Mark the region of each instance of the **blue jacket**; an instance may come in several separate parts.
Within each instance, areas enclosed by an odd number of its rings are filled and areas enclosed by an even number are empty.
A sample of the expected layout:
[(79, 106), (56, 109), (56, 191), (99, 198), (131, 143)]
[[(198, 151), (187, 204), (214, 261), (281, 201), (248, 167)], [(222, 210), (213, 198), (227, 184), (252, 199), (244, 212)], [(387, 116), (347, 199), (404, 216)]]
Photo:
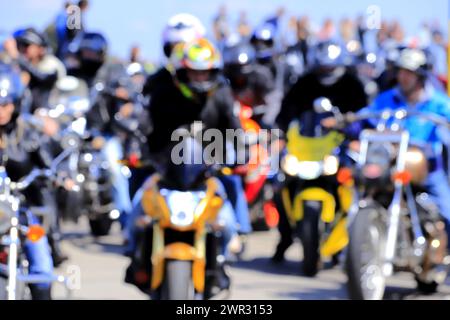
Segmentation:
[[(420, 102), (413, 106), (408, 104), (398, 88), (387, 91), (379, 95), (371, 105), (359, 111), (358, 114), (362, 114), (366, 112), (380, 112), (386, 110), (398, 110), (402, 109), (419, 111), (425, 113), (435, 114), (446, 118), (450, 123), (450, 100), (448, 96), (429, 87), (428, 86)], [(432, 146), (426, 150), (428, 159), (435, 159), (440, 161), (443, 145), (448, 145), (450, 141), (447, 132), (433, 123), (419, 117), (412, 116), (403, 120), (402, 124), (404, 129), (410, 133), (411, 142), (420, 146)], [(378, 119), (369, 119), (367, 121), (356, 123), (348, 128), (348, 132), (353, 136), (359, 133), (363, 127), (374, 127), (378, 124)], [(393, 119), (387, 123), (392, 123)]]

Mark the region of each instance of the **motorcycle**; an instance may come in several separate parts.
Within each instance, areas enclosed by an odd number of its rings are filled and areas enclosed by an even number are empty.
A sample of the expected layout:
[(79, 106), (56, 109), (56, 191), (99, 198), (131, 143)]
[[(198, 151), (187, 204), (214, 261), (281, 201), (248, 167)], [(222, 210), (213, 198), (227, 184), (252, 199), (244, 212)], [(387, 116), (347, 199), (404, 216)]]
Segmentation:
[[(218, 283), (218, 273), (224, 262), (224, 258), (219, 252), (222, 226), (216, 218), (225, 200), (218, 193), (219, 183), (209, 169), (201, 167), (196, 169), (190, 168), (185, 171), (186, 175), (176, 174), (168, 178), (166, 174), (156, 173), (147, 180), (143, 188), (144, 192), (141, 203), (145, 213), (152, 220), (151, 255), (151, 279), (150, 290), (152, 299), (161, 300), (178, 300), (209, 299), (217, 293)], [(174, 183), (174, 177), (179, 177), (180, 183)], [(184, 164), (176, 167), (183, 172)]]
[(413, 111), (397, 110), (358, 115), (347, 115), (343, 118), (346, 124), (367, 119), (377, 119), (377, 128), (362, 131), (359, 138), (360, 143), (358, 160), (349, 177), (354, 180), (354, 201), (349, 214), (349, 242), (346, 254), (345, 270), (348, 277), (347, 289), (351, 299), (363, 300), (379, 300), (383, 298), (387, 279), (399, 270), (413, 273), (420, 291), (435, 292), (439, 284), (445, 280), (450, 262), (446, 256), (447, 238), (444, 222), (440, 216), (438, 208), (431, 200), (424, 187), (424, 182), (428, 175), (428, 163), (423, 147), (412, 143), (408, 132), (402, 129), (402, 121), (410, 117), (433, 122), (448, 129), (449, 125), (446, 120), (437, 116)]
[(36, 180), (42, 178), (48, 179), (55, 182), (56, 166), (63, 157), (67, 156), (67, 151), (55, 159), (51, 169), (35, 169), (18, 182), (12, 182), (8, 176), (4, 167), (0, 165), (0, 299), (15, 300), (23, 300), (29, 298), (29, 294), (26, 289), (28, 284), (53, 283), (59, 283), (65, 286), (68, 298), (70, 296), (69, 279), (63, 276), (59, 276), (55, 274), (50, 276), (30, 275), (28, 270), (29, 264), (23, 248), (23, 244), (26, 240), (36, 242), (45, 237), (46, 233), (44, 226), (36, 224), (31, 219), (31, 214), (41, 219), (46, 216), (46, 208), (36, 207), (28, 207), (24, 205), (22, 191), (26, 189)]
[(56, 120), (60, 126), (59, 141), (67, 141), (61, 144), (62, 149), (72, 148), (72, 152), (66, 163), (64, 174), (72, 179), (77, 184), (73, 191), (68, 191), (62, 188), (60, 190), (61, 195), (60, 200), (61, 210), (65, 218), (77, 222), (80, 216), (88, 216), (91, 231), (94, 236), (103, 236), (108, 234), (113, 222), (119, 218), (120, 214), (114, 204), (111, 177), (107, 160), (100, 151), (103, 145), (91, 137), (90, 133), (87, 129), (87, 122), (85, 116), (89, 109), (89, 90), (83, 81), (73, 77), (66, 77), (58, 82), (56, 90), (51, 93), (50, 100), (52, 108), (44, 111), (45, 115)]
[[(281, 191), (281, 200), (291, 226), (296, 230), (296, 234), (300, 238), (303, 248), (303, 273), (308, 276), (315, 276), (323, 263), (331, 260), (336, 263), (337, 256), (346, 246), (348, 242), (348, 236), (346, 231), (347, 215), (352, 198), (351, 189), (351, 184), (340, 183), (341, 176), (345, 176), (346, 168), (340, 168), (338, 153), (339, 149), (344, 140), (344, 136), (334, 130), (325, 134), (321, 130), (320, 125), (315, 126), (313, 137), (302, 135), (300, 126), (298, 122), (293, 122), (287, 133), (287, 154), (282, 158), (281, 167), (286, 180)], [(331, 104), (329, 99), (321, 98), (314, 102), (315, 114), (321, 115), (323, 106)]]
[(273, 201), (273, 188), (270, 179), (274, 176), (271, 174), (270, 157), (270, 152), (268, 142), (262, 141), (260, 134), (261, 126), (253, 119), (254, 111), (251, 107), (240, 105), (240, 112), (239, 116), (242, 127), (248, 136), (253, 135), (255, 142), (249, 149), (250, 156), (248, 164), (238, 168), (233, 172), (243, 177), (245, 196), (249, 207), (250, 219), (253, 229), (257, 231), (264, 231), (277, 227), (279, 220), (279, 214)]

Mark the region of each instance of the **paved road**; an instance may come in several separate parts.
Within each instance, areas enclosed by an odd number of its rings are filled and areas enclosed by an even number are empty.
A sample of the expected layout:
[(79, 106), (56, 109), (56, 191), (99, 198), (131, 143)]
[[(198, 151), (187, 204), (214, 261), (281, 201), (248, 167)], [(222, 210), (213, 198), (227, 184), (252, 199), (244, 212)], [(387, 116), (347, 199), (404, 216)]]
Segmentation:
[[(233, 284), (228, 299), (259, 300), (296, 300), (300, 299), (311, 300), (347, 299), (345, 288), (346, 279), (339, 266), (321, 271), (316, 278), (310, 278), (302, 277), (300, 272), (301, 248), (300, 244), (296, 243), (287, 251), (287, 261), (281, 265), (272, 265), (268, 259), (273, 252), (278, 236), (276, 231), (255, 234), (250, 236), (246, 252), (242, 261), (236, 263), (230, 268)], [(81, 276), (79, 289), (73, 291), (71, 299), (82, 299), (133, 300), (148, 299), (139, 290), (123, 282), (124, 272), (129, 262), (128, 258), (122, 255), (123, 250), (119, 227), (115, 225), (110, 236), (95, 239), (87, 233), (88, 228), (85, 222), (79, 225), (65, 224), (63, 228), (66, 239), (63, 244), (63, 248), (70, 256), (70, 260), (57, 270), (60, 274), (67, 273), (75, 276), (79, 270)], [(450, 299), (450, 281), (440, 288), (440, 292), (431, 296), (419, 296), (414, 289), (414, 282), (409, 274), (401, 274), (390, 280), (385, 299)], [(58, 299), (65, 299), (66, 295), (61, 285), (55, 285), (54, 296)]]

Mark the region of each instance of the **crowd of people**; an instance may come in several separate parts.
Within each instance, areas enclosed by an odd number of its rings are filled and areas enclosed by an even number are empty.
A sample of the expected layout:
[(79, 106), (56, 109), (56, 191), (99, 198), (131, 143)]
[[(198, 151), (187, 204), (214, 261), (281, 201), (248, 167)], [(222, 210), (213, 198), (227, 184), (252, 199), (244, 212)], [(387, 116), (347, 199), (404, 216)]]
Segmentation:
[[(255, 27), (250, 25), (245, 12), (240, 13), (236, 26), (231, 28), (225, 6), (213, 20), (213, 39), (207, 39), (207, 29), (200, 20), (189, 14), (177, 14), (169, 20), (162, 34), (161, 48), (168, 63), (155, 71), (144, 64), (138, 45), (133, 47), (127, 60), (108, 57), (109, 45), (104, 36), (87, 30), (83, 15), (90, 3), (83, 0), (75, 5), (82, 14), (79, 27), (72, 29), (66, 22), (74, 5), (68, 3), (52, 25), (42, 31), (31, 27), (19, 29), (4, 42), (0, 54), (0, 123), (2, 164), (12, 179), (19, 180), (35, 166), (47, 166), (60, 150), (58, 121), (42, 114), (42, 109), (51, 109), (50, 95), (61, 79), (72, 76), (85, 81), (92, 92), (86, 119), (93, 143), (99, 145), (110, 163), (116, 208), (120, 212), (127, 255), (133, 258), (125, 280), (147, 290), (151, 262), (138, 254), (140, 229), (137, 222), (145, 215), (141, 203), (146, 179), (156, 172), (163, 172), (169, 184), (180, 188), (187, 183), (185, 172), (180, 175), (179, 166), (172, 166), (169, 152), (173, 146), (172, 132), (201, 120), (205, 128), (215, 128), (223, 131), (242, 128), (236, 105), (251, 107), (255, 112), (255, 119), (262, 128), (279, 129), (285, 134), (293, 120), (300, 120), (305, 135), (312, 135), (314, 130), (313, 105), (317, 98), (326, 97), (344, 113), (386, 108), (418, 108), (441, 115), (450, 121), (450, 104), (447, 94), (447, 43), (439, 27), (425, 24), (417, 37), (407, 38), (401, 25), (396, 21), (382, 23), (379, 29), (368, 29), (363, 18), (342, 20), (338, 25), (328, 18), (320, 29), (313, 27), (308, 16), (290, 18), (287, 25), (282, 24), (288, 11), (281, 9)], [(242, 250), (244, 236), (253, 232), (241, 175), (223, 175), (219, 178), (226, 201), (218, 216), (225, 224), (223, 255), (229, 261)], [(53, 268), (68, 258), (59, 249), (60, 234), (57, 211), (47, 237), (39, 242), (29, 244), (30, 271), (39, 274), (52, 274)], [(427, 185), (448, 225), (450, 221), (448, 167), (445, 162), (445, 153), (433, 153), (428, 156), (433, 168)], [(127, 176), (118, 161), (128, 156), (131, 148), (137, 147), (128, 139), (130, 131), (139, 132), (145, 142), (138, 143), (137, 149), (141, 159), (149, 159), (152, 165), (148, 168), (131, 168), (131, 175)], [(274, 252), (273, 261), (280, 263), (292, 241), (291, 228), (281, 205), (276, 201), (280, 215), (280, 242)], [(406, 128), (418, 141), (435, 146), (448, 143), (435, 135), (436, 128), (413, 122)], [(38, 187), (28, 192), (27, 201), (40, 205), (55, 202), (53, 191)], [(50, 299), (50, 284), (33, 286), (33, 298)], [(138, 126), (125, 131), (116, 124), (118, 118), (136, 118)], [(32, 115), (42, 122), (42, 127), (28, 126), (25, 115)], [(220, 285), (224, 290), (229, 287), (229, 277), (223, 267)], [(139, 283), (135, 273), (143, 270), (148, 273), (144, 283)], [(68, 189), (74, 182), (67, 177), (63, 183)], [(287, 140), (283, 134), (279, 141)]]

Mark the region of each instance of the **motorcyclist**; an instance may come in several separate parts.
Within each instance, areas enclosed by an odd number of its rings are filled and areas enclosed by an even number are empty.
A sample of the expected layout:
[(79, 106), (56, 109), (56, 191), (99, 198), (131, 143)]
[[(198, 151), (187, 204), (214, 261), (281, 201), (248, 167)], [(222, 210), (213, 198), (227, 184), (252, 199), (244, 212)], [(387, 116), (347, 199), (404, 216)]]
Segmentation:
[[(326, 40), (318, 43), (315, 49), (314, 60), (314, 68), (310, 72), (299, 78), (297, 82), (286, 95), (283, 101), (280, 113), (277, 118), (277, 125), (282, 132), (286, 133), (292, 120), (299, 120), (301, 125), (302, 135), (311, 137), (315, 136), (315, 129), (320, 123), (320, 117), (314, 113), (313, 108), (314, 102), (317, 98), (324, 97), (328, 98), (335, 105), (339, 105), (342, 110), (347, 111), (357, 111), (367, 105), (367, 96), (365, 92), (364, 87), (358, 78), (352, 73), (346, 70), (344, 59), (344, 50), (337, 42), (330, 40)], [(292, 230), (287, 217), (279, 191), (275, 196), (275, 202), (280, 213), (280, 218), (279, 229), (281, 238), (273, 258), (273, 262), (280, 262), (284, 260), (284, 253), (289, 248), (293, 241)], [(280, 185), (287, 184), (288, 188), (295, 188), (295, 185), (289, 185), (289, 181), (280, 181)]]
[[(212, 128), (219, 129), (225, 135), (225, 129), (240, 129), (239, 119), (233, 114), (233, 107), (234, 103), (232, 94), (226, 83), (221, 77), (219, 72), (222, 67), (221, 57), (216, 48), (207, 40), (203, 38), (176, 46), (172, 55), (168, 69), (171, 73), (171, 77), (164, 82), (160, 81), (153, 91), (149, 108), (151, 120), (153, 124), (153, 130), (148, 137), (148, 144), (150, 153), (156, 168), (161, 172), (165, 171), (164, 164), (168, 161), (167, 157), (174, 144), (171, 140), (172, 133), (181, 127), (189, 127), (196, 121), (201, 121), (204, 129)], [(229, 210), (221, 210), (221, 218), (226, 221), (226, 241), (223, 248), (227, 249), (231, 238), (237, 235), (236, 221), (233, 212)], [(135, 222), (142, 213), (142, 209), (140, 205), (140, 195), (138, 191), (133, 203), (137, 205), (133, 211), (132, 229), (136, 229)], [(127, 273), (127, 281), (134, 282), (130, 273), (133, 269), (133, 262)], [(239, 186), (242, 191), (242, 181), (239, 185), (230, 182), (236, 193)], [(225, 276), (223, 288), (228, 288), (229, 282)], [(241, 232), (244, 227), (251, 228), (248, 221), (248, 226), (241, 225)], [(131, 250), (133, 251), (136, 243), (131, 243)]]
[[(191, 14), (181, 13), (173, 16), (169, 19), (162, 33), (162, 48), (165, 59), (169, 59), (175, 46), (180, 43), (185, 43), (205, 36), (206, 32), (206, 29), (200, 20)], [(154, 91), (158, 89), (160, 83), (167, 83), (172, 81), (172, 76), (169, 70), (164, 66), (155, 73), (147, 78), (142, 90), (142, 94), (147, 107)], [(139, 188), (150, 174), (154, 172), (152, 168), (145, 168), (133, 173), (133, 183), (131, 186), (131, 194), (136, 193), (136, 187)]]
[(288, 47), (282, 57), (283, 79), (283, 88), (284, 94), (297, 82), (298, 78), (304, 74), (309, 69), (311, 62), (311, 50), (314, 46), (314, 38), (311, 34), (308, 17), (303, 17), (296, 22), (296, 42)]
[(69, 75), (79, 78), (85, 81), (90, 88), (96, 82), (96, 78), (102, 73), (102, 70), (107, 69), (111, 64), (108, 58), (108, 42), (102, 34), (86, 32), (83, 31), (78, 33), (76, 37), (69, 46), (69, 50), (64, 57), (63, 61), (66, 66)]
[(270, 99), (270, 94), (275, 88), (275, 81), (268, 67), (256, 63), (256, 53), (253, 47), (244, 40), (240, 39), (235, 42), (227, 42), (223, 50), (224, 68), (224, 75), (229, 81), (236, 101), (246, 106), (252, 107), (256, 118), (259, 124), (266, 128), (273, 124), (271, 120), (279, 110), (279, 105), (274, 104)]
[[(162, 33), (162, 48), (165, 58), (169, 59), (172, 53), (173, 49), (177, 44), (189, 42), (202, 37), (206, 35), (206, 30), (204, 26), (198, 18), (189, 14), (183, 13), (172, 16), (168, 21)], [(143, 86), (142, 93), (145, 109), (148, 109), (153, 93), (161, 88), (161, 84), (172, 83), (172, 75), (165, 65), (157, 71), (147, 78)], [(146, 166), (146, 167), (132, 170), (132, 179), (130, 182), (130, 194), (133, 198), (136, 192), (150, 175), (154, 172), (154, 168)], [(143, 135), (148, 135), (149, 126), (146, 122), (144, 125), (139, 127)], [(144, 148), (144, 152), (148, 152), (148, 148)]]
[[(165, 58), (169, 59), (172, 53), (173, 49), (177, 44), (184, 43), (198, 39), (204, 36), (207, 31), (199, 19), (192, 15), (183, 13), (172, 16), (168, 21), (162, 33), (162, 48)], [(172, 75), (165, 65), (155, 73), (147, 78), (143, 86), (142, 95), (144, 102), (144, 108), (148, 110), (152, 94), (160, 88), (160, 84), (172, 82)], [(136, 168), (132, 170), (132, 178), (130, 182), (130, 194), (133, 198), (138, 190), (149, 176), (155, 172), (153, 166), (145, 166), (142, 168)], [(148, 135), (150, 128), (147, 122), (137, 129), (144, 135)], [(127, 224), (128, 230), (133, 224), (131, 216), (130, 220)], [(148, 152), (148, 146), (142, 146), (144, 152)], [(133, 248), (133, 239), (131, 239), (129, 248)], [(131, 254), (132, 249), (127, 250), (127, 255)], [(128, 231), (129, 236), (133, 233), (131, 230)]]
[(115, 204), (117, 209), (121, 214), (121, 225), (125, 228), (127, 218), (131, 210), (131, 202), (129, 194), (129, 188), (128, 177), (124, 175), (124, 171), (122, 165), (118, 162), (124, 158), (124, 146), (127, 136), (127, 130), (134, 130), (131, 128), (127, 128), (120, 119), (129, 118), (140, 101), (138, 101), (138, 93), (131, 79), (127, 73), (124, 65), (120, 64), (113, 64), (104, 69), (105, 73), (98, 76), (94, 86), (94, 93), (92, 99), (92, 106), (86, 115), (87, 127), (93, 139), (93, 144), (99, 146), (108, 162), (112, 178)]
[(10, 63), (14, 63), (19, 65), (23, 72), (27, 73), (27, 83), (32, 95), (32, 102), (29, 110), (23, 110), (23, 112), (28, 112), (32, 113), (38, 108), (46, 108), (48, 103), (49, 94), (55, 85), (57, 81), (66, 75), (66, 69), (60, 60), (50, 53), (48, 43), (44, 35), (32, 28), (18, 30), (14, 35), (14, 39), (8, 39), (5, 44), (5, 50), (11, 59)]
[[(23, 88), (19, 75), (7, 65), (0, 65), (0, 122), (1, 144), (0, 150), (1, 162), (12, 181), (18, 181), (31, 172), (34, 167), (49, 167), (52, 160), (52, 155), (46, 143), (47, 137), (43, 135), (20, 116), (20, 100)], [(26, 241), (24, 245), (26, 255), (29, 262), (29, 270), (32, 275), (52, 276), (54, 267), (48, 238), (44, 237), (36, 242)], [(41, 207), (48, 204), (53, 198), (49, 196), (44, 184), (36, 183), (24, 191), (27, 206), (37, 206)], [(51, 300), (51, 283), (43, 284), (30, 284), (32, 298), (38, 300)], [(38, 219), (33, 214), (27, 222), (31, 224), (39, 224)], [(27, 220), (26, 214), (22, 214), (21, 219)]]
[[(138, 126), (138, 130), (144, 132), (139, 132), (144, 136), (151, 130), (147, 123), (139, 125), (139, 119), (148, 119), (148, 111), (147, 109), (150, 97), (146, 97), (142, 94), (143, 88), (147, 80), (148, 75), (141, 63), (133, 62), (127, 66), (127, 73), (130, 77), (135, 89), (138, 94), (137, 99), (137, 103), (133, 111), (129, 116), (128, 119), (133, 119)], [(148, 154), (148, 148), (144, 138), (135, 135), (127, 135), (125, 145), (125, 157), (131, 158), (134, 157), (134, 161), (138, 162), (139, 160), (147, 158)], [(129, 185), (130, 199), (132, 199), (145, 180), (149, 175), (148, 168), (144, 166), (132, 165), (130, 167), (131, 175)]]
[(274, 78), (276, 80), (279, 73), (279, 68), (277, 58), (277, 53), (276, 32), (275, 28), (272, 24), (268, 23), (264, 23), (255, 29), (251, 37), (250, 42), (254, 48), (256, 52), (257, 63), (267, 66), (271, 71)]
[(290, 124), (293, 119), (298, 119), (304, 114), (313, 110), (313, 104), (314, 100), (320, 97), (326, 97), (335, 105), (339, 105), (343, 112), (352, 111), (357, 111), (361, 108), (367, 105), (367, 96), (365, 92), (364, 87), (358, 78), (346, 69), (345, 62), (345, 51), (337, 41), (327, 40), (318, 43), (314, 50), (314, 66), (311, 71), (299, 78), (297, 82), (286, 95), (283, 100), (280, 112), (276, 120), (279, 127), (282, 131), (286, 132)]
[[(450, 100), (446, 95), (426, 85), (429, 70), (426, 55), (422, 50), (406, 48), (402, 50), (396, 62), (398, 86), (379, 95), (371, 105), (363, 109), (358, 113), (371, 112), (380, 112), (384, 110), (398, 110), (403, 109), (438, 115), (445, 118), (450, 122)], [(428, 121), (423, 121), (416, 117), (412, 117), (403, 122), (404, 129), (410, 133), (412, 143), (423, 147), (429, 163), (429, 174), (425, 186), (440, 210), (441, 215), (446, 219), (447, 231), (450, 235), (450, 206), (448, 200), (450, 196), (450, 188), (448, 179), (445, 173), (442, 153), (444, 145), (449, 145), (448, 135), (434, 124)], [(376, 126), (376, 119), (356, 123), (347, 128), (347, 133), (356, 138), (363, 127), (372, 127)], [(326, 119), (322, 123), (328, 127), (335, 125), (334, 119)]]
[[(189, 14), (177, 14), (169, 19), (164, 29), (162, 36), (162, 42), (163, 52), (166, 59), (169, 59), (175, 46), (180, 43), (188, 42), (205, 36), (206, 32), (205, 28), (198, 18)], [(147, 97), (151, 95), (154, 88), (156, 86), (162, 81), (171, 81), (171, 75), (165, 66), (164, 66), (153, 75), (147, 79), (143, 89), (143, 95)]]

